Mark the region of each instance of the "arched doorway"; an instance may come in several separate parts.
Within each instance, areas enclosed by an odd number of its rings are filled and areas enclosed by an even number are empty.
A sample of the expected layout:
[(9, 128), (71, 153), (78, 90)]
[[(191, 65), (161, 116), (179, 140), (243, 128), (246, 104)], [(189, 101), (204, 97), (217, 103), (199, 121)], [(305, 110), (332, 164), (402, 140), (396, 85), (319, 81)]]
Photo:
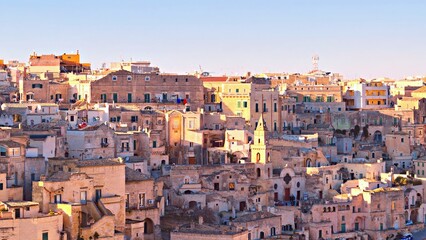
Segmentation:
[(149, 218), (146, 218), (144, 221), (144, 234), (152, 234), (154, 231), (154, 225), (153, 221)]
[(265, 237), (265, 235), (263, 231), (261, 231), (260, 234), (260, 239), (264, 239)]
[(197, 202), (195, 201), (190, 201), (189, 203), (189, 207), (190, 209), (198, 207), (197, 206)]
[(381, 143), (382, 141), (382, 134), (381, 132), (377, 130), (377, 131), (374, 132), (374, 142), (377, 143)]
[(354, 225), (354, 229), (355, 231), (359, 231), (364, 229), (363, 223), (363, 219), (361, 217), (357, 217), (355, 220)]
[(311, 167), (312, 166), (312, 162), (310, 158), (309, 157), (306, 161), (306, 167)]

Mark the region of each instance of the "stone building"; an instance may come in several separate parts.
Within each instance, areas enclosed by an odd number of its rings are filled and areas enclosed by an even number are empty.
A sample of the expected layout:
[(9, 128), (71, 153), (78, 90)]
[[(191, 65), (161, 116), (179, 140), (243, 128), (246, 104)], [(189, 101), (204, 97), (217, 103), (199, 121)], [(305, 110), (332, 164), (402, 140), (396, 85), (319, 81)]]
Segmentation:
[(263, 211), (259, 211), (254, 213), (250, 213), (240, 216), (233, 220), (232, 219), (232, 224), (237, 227), (241, 227), (248, 230), (248, 239), (256, 239), (273, 238), (277, 236), (277, 235), (281, 235), (281, 217), (277, 215), (267, 212)]
[[(101, 125), (89, 126), (79, 129), (72, 130), (67, 130), (68, 156), (72, 158), (78, 158), (83, 160), (88, 159), (97, 159), (104, 158), (102, 159), (113, 157), (115, 156), (116, 149), (114, 137), (114, 131), (105, 124), (99, 124)], [(126, 149), (127, 151), (127, 145), (125, 145)], [(133, 144), (133, 142), (129, 143), (129, 144)], [(130, 145), (129, 146), (130, 151)]]
[(40, 212), (47, 213), (51, 210), (62, 213), (64, 220), (64, 229), (70, 239), (74, 239), (78, 237), (88, 238), (93, 236), (102, 237), (109, 239), (116, 239), (113, 237), (124, 236), (125, 218), (125, 181), (123, 176), (125, 175), (125, 165), (119, 162), (119, 159), (86, 160), (68, 159), (49, 159), (48, 177), (43, 178), (39, 181), (33, 182), (33, 201), (40, 203)]
[(216, 225), (208, 224), (204, 223), (201, 218), (198, 223), (191, 222), (193, 223), (183, 225), (171, 232), (171, 240), (185, 240), (190, 239), (207, 240), (211, 239), (226, 240), (242, 240), (251, 239), (251, 234), (246, 230), (240, 227), (230, 226)]
[(144, 239), (151, 239), (160, 235), (160, 217), (165, 215), (165, 203), (164, 198), (162, 195), (163, 185), (161, 181), (156, 181), (151, 177), (140, 172), (126, 167), (125, 171), (126, 173), (126, 219), (137, 220), (143, 221), (143, 231), (140, 233), (144, 235)]
[(365, 109), (380, 109), (384, 108), (393, 107), (394, 103), (390, 101), (390, 96), (389, 87), (380, 81), (372, 81), (368, 82), (362, 81), (353, 81), (351, 82), (343, 82), (347, 85), (344, 86), (344, 100), (348, 109), (354, 110)]
[(37, 202), (14, 201), (5, 201), (0, 203), (1, 214), (0, 223), (0, 227), (2, 230), (0, 233), (0, 238), (7, 240), (32, 239), (64, 239), (63, 222), (62, 214), (52, 212), (47, 214), (39, 212), (39, 206)]
[(144, 107), (148, 106), (156, 110), (160, 106), (174, 105), (178, 104), (194, 110), (203, 106), (204, 101), (203, 96), (204, 92), (202, 82), (196, 76), (150, 73), (138, 74), (123, 70), (119, 70), (91, 83), (91, 102), (126, 103), (142, 103)]

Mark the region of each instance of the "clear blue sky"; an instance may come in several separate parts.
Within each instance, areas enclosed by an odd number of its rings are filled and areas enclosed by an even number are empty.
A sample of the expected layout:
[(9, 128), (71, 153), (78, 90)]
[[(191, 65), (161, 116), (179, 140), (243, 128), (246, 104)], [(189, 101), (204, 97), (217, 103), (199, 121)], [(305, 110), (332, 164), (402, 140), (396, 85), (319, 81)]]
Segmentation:
[(127, 60), (149, 60), (163, 71), (183, 73), (197, 70), (201, 64), (203, 70), (221, 74), (229, 74), (250, 72), (306, 72), (312, 68), (311, 57), (317, 53), (320, 58), (319, 65), (321, 69), (341, 73), (347, 78), (362, 77), (371, 78), (384, 76), (398, 78), (409, 75), (426, 75), (426, 1), (396, 0), (353, 1), (301, 0), (285, 1), (211, 0), (129, 1), (125, 0), (103, 1), (82, 0), (68, 1), (25, 1), (15, 0), (2, 3), (0, 9), (2, 22), (1, 26), (0, 57), (6, 60), (17, 59), (25, 62), (34, 50), (39, 54), (58, 54), (80, 50), (82, 61), (91, 62), (97, 68), (104, 62)]

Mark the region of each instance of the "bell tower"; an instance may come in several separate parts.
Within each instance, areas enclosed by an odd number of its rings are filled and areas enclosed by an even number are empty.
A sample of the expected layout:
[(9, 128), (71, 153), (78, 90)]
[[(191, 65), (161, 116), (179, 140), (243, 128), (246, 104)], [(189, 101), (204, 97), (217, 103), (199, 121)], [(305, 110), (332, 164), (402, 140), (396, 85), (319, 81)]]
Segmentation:
[(252, 145), (251, 146), (251, 161), (258, 164), (262, 164), (269, 163), (270, 161), (270, 151), (266, 144), (266, 139), (267, 129), (264, 122), (263, 115), (261, 113), (258, 123), (254, 132), (254, 140)]

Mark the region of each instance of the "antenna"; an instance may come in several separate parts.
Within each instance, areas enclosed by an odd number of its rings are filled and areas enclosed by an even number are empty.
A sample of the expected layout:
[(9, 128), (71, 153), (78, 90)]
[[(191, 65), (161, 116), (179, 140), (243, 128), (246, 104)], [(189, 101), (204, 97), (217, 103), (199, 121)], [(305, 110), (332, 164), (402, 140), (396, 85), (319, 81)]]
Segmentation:
[(316, 53), (312, 58), (313, 70), (314, 71), (318, 71), (318, 67), (319, 57)]

